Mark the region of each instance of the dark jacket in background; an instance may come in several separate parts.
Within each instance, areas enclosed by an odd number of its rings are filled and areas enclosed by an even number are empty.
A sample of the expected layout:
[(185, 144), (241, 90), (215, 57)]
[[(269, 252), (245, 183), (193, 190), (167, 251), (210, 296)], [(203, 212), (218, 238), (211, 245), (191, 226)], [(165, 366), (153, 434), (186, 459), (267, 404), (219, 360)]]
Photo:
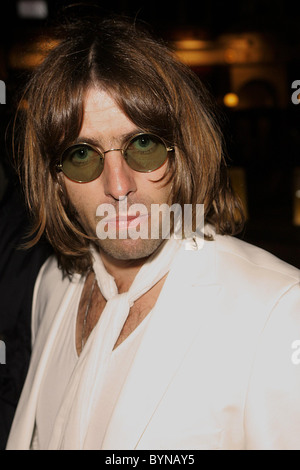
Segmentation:
[(46, 242), (41, 242), (29, 250), (19, 249), (20, 245), (24, 243), (24, 239), (30, 228), (30, 224), (22, 198), (18, 191), (14, 189), (7, 192), (5, 197), (0, 206), (0, 340), (4, 341), (6, 349), (6, 364), (0, 364), (0, 449), (4, 449), (16, 407), (27, 372), (31, 351), (31, 307), (34, 284), (40, 267), (51, 252), (50, 248)]

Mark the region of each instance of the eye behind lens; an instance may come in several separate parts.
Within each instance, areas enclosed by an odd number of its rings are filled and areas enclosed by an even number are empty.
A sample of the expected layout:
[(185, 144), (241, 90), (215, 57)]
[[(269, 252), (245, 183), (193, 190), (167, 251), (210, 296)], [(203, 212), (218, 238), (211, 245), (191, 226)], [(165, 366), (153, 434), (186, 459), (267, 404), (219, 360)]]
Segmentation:
[(160, 145), (164, 145), (163, 141), (158, 137), (154, 135), (150, 134), (140, 134), (132, 139), (129, 143), (127, 149), (127, 151), (134, 152), (140, 152), (144, 153), (148, 152), (155, 151), (156, 147)]
[(159, 168), (165, 161), (167, 157), (167, 148), (161, 138), (151, 134), (140, 134), (132, 139), (125, 150), (124, 155), (129, 166), (136, 171), (143, 172), (150, 172)]
[(78, 182), (88, 182), (93, 180), (97, 178), (101, 173), (103, 169), (103, 159), (97, 150), (86, 144), (79, 144), (71, 147), (66, 150), (63, 155), (62, 160), (62, 170), (67, 177), (72, 180)]

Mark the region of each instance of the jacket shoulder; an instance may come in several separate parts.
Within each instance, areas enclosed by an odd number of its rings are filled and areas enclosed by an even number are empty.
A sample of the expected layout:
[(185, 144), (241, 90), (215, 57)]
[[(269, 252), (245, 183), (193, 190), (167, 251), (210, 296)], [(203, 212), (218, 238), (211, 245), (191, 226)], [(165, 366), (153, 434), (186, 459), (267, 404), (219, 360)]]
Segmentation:
[(270, 312), (278, 302), (282, 303), (284, 299), (289, 297), (293, 291), (293, 295), (297, 295), (300, 300), (300, 271), (298, 268), (288, 264), (265, 250), (233, 237), (227, 236), (215, 236), (216, 268), (216, 279), (224, 288), (229, 298), (239, 300), (244, 309), (247, 304), (252, 306), (252, 312), (262, 310), (266, 312)]
[(256, 277), (257, 281), (277, 279), (287, 283), (296, 284), (300, 282), (300, 270), (296, 267), (289, 264), (270, 253), (265, 250), (234, 237), (217, 235), (215, 238), (217, 252), (221, 262), (226, 263), (230, 262), (229, 267), (231, 273), (236, 268), (239, 272), (240, 276), (244, 272), (247, 274), (251, 274)]
[(47, 317), (47, 321), (51, 321), (57, 310), (65, 294), (65, 293), (73, 279), (77, 279), (78, 275), (74, 275), (72, 279), (64, 275), (58, 264), (56, 257), (52, 254), (43, 265), (40, 270), (35, 284), (32, 309), (32, 341), (34, 342), (37, 330), (46, 315)]

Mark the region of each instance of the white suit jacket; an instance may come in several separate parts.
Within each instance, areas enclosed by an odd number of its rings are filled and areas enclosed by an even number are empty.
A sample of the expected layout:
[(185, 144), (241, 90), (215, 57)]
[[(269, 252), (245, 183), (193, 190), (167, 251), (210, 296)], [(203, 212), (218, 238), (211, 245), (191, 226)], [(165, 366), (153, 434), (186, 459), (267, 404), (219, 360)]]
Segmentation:
[[(300, 301), (299, 270), (281, 261), (263, 250), (231, 237), (217, 235), (214, 241), (207, 241), (199, 251), (187, 251), (170, 272), (152, 315), (141, 345), (136, 355), (111, 418), (104, 442), (103, 449), (276, 449), (300, 449)], [(73, 281), (63, 279), (54, 259), (50, 258), (43, 267), (36, 284), (33, 309), (33, 333), (34, 343), (31, 364), (8, 441), (7, 449), (29, 449), (33, 433), (37, 397), (53, 339), (59, 326), (59, 315), (72, 294), (72, 290), (81, 277), (75, 274)]]

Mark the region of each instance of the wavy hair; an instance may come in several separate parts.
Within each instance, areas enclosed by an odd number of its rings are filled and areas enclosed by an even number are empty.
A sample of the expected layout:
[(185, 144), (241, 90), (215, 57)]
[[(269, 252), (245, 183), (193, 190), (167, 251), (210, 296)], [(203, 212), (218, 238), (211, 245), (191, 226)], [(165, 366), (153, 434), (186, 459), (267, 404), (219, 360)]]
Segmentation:
[(168, 175), (172, 183), (173, 203), (188, 204), (204, 204), (206, 222), (211, 223), (219, 234), (237, 234), (243, 226), (243, 211), (238, 197), (233, 193), (227, 176), (222, 133), (217, 121), (214, 102), (198, 77), (192, 70), (177, 59), (173, 51), (143, 28), (126, 19), (85, 19), (64, 22), (59, 32), (57, 45), (50, 52), (40, 66), (35, 69), (25, 89), (26, 110), (17, 112), (15, 135), (15, 155), (28, 206), (34, 215), (33, 231), (35, 235), (30, 244), (36, 243), (44, 233), (54, 248), (61, 267), (68, 273), (85, 273), (91, 264), (89, 252), (90, 237), (86, 234), (67, 198), (61, 176), (56, 170), (58, 159), (63, 149), (74, 142), (80, 131), (83, 115), (83, 104), (85, 92), (91, 87), (96, 86), (110, 94), (128, 118), (140, 128), (161, 136), (175, 145), (175, 158), (169, 164)]

